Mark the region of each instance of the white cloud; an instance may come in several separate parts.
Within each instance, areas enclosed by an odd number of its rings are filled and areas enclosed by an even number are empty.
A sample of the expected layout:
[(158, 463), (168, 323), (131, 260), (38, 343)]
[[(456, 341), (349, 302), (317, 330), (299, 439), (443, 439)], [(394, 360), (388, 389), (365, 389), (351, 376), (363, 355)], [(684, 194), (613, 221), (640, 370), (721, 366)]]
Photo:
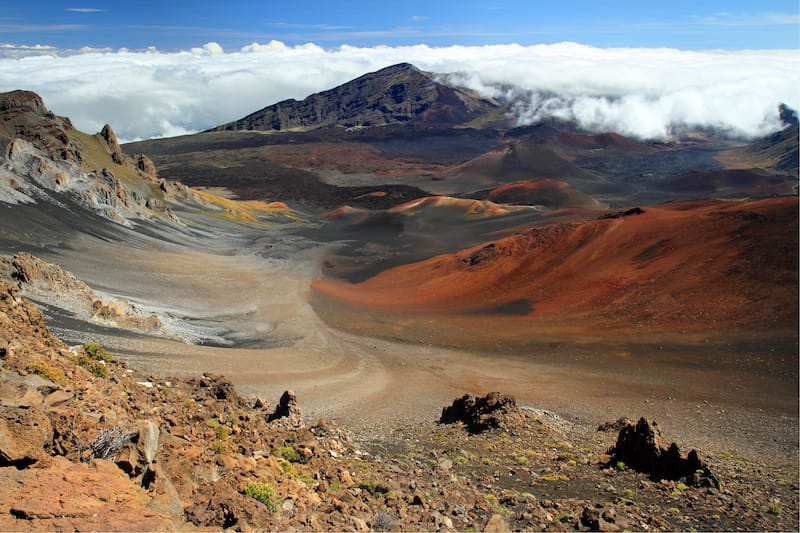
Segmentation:
[[(292, 47), (274, 40), (266, 44), (254, 43), (238, 51), (226, 52), (215, 42), (187, 52), (165, 53), (151, 48), (145, 51), (91, 51), (57, 55), (47, 47), (47, 55), (0, 59), (0, 90), (26, 89), (38, 92), (53, 112), (71, 117), (78, 128), (92, 132), (111, 122), (120, 137), (128, 140), (195, 132), (225, 123), (286, 98), (300, 98), (333, 87), (365, 73), (399, 62), (410, 62), (425, 70), (438, 73), (461, 73), (456, 77), (464, 84), (493, 96), (512, 94), (521, 99), (515, 108), (520, 124), (551, 116), (568, 118), (596, 131), (611, 130), (645, 138), (665, 138), (677, 129), (696, 126), (717, 128), (742, 136), (759, 136), (778, 128), (777, 107), (781, 102), (800, 109), (800, 58), (795, 51), (720, 51), (694, 52), (665, 49), (602, 49), (571, 43), (530, 46), (511, 45), (430, 47), (426, 45), (360, 48), (347, 45), (328, 50), (311, 43)], [(16, 55), (26, 50), (8, 44)]]
[(207, 42), (203, 47), (197, 48), (191, 48), (190, 51), (192, 54), (199, 55), (219, 55), (224, 53), (222, 46), (215, 42)]
[(68, 11), (82, 13), (95, 13), (104, 12), (107, 10), (95, 8), (67, 8), (64, 10)]

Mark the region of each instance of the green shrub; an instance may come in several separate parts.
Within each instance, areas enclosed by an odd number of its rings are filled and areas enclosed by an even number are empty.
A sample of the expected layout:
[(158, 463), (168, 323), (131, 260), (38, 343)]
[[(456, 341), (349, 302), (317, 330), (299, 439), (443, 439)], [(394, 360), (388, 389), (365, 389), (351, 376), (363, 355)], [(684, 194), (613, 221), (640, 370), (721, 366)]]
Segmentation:
[(357, 485), (357, 487), (368, 492), (373, 496), (375, 496), (378, 494), (385, 494), (389, 492), (389, 488), (379, 484), (374, 483), (370, 481), (360, 481)]
[(287, 461), (292, 463), (296, 463), (301, 462), (302, 458), (298, 452), (294, 447), (288, 446), (283, 446), (277, 450), (277, 455)]
[(276, 492), (273, 486), (265, 482), (251, 482), (246, 486), (245, 495), (258, 501), (264, 505), (272, 512), (277, 512), (277, 497)]
[(100, 361), (111, 362), (113, 359), (111, 353), (101, 347), (101, 345), (95, 342), (89, 342), (83, 345), (83, 351), (91, 360)]
[(100, 378), (108, 378), (109, 371), (104, 360), (99, 360), (91, 359), (86, 353), (82, 352), (71, 357), (70, 361), (77, 365), (82, 367), (89, 371), (93, 375)]
[(26, 366), (25, 370), (29, 373), (38, 375), (45, 379), (55, 382), (63, 382), (66, 378), (64, 372), (60, 369), (39, 361), (35, 361)]
[(569, 481), (569, 477), (563, 474), (557, 473), (551, 473), (542, 475), (540, 479), (546, 481)]
[(214, 454), (219, 455), (223, 453), (225, 449), (225, 447), (224, 443), (218, 441), (211, 444), (211, 450), (212, 450)]
[(216, 436), (219, 440), (224, 441), (228, 440), (231, 435), (231, 428), (224, 424), (217, 418), (212, 418), (206, 421), (206, 426), (214, 430)]

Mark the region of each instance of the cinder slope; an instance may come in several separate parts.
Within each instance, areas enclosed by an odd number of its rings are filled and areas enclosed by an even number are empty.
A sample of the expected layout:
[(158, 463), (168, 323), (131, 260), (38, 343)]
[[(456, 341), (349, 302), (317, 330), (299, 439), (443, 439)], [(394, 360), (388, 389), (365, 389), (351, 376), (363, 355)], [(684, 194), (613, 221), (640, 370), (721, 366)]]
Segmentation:
[(533, 228), (521, 234), (417, 263), (393, 268), (356, 285), (330, 280), (317, 280), (312, 287), (320, 293), (370, 311), (388, 310), (415, 315), (444, 314), (472, 323), (479, 329), (496, 328), (508, 335), (555, 331), (588, 333), (601, 326), (606, 332), (669, 331), (721, 331), (739, 328), (760, 329), (796, 327), (798, 317), (797, 294), (798, 247), (796, 198), (778, 198), (748, 202), (699, 201), (669, 204), (649, 208), (642, 214)]

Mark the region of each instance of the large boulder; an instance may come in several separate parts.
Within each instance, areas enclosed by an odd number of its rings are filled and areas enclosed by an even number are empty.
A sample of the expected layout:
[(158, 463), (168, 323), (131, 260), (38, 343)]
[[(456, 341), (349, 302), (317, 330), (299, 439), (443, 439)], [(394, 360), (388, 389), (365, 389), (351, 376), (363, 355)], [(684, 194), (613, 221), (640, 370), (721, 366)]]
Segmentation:
[(288, 390), (283, 393), (275, 410), (267, 419), (268, 423), (275, 423), (284, 427), (297, 428), (304, 426), (304, 421), (302, 411), (298, 404), (295, 392)]
[(619, 432), (615, 446), (608, 451), (614, 461), (624, 463), (626, 466), (650, 475), (652, 479), (684, 480), (691, 484), (713, 486), (719, 489), (719, 482), (717, 478), (701, 460), (695, 450), (691, 450), (686, 457), (682, 456), (676, 443), (666, 444), (655, 421), (649, 421), (642, 417), (637, 423), (628, 422)]
[(37, 389), (37, 382), (52, 383), (35, 376), (21, 376), (15, 373), (0, 373), (0, 466), (26, 467), (47, 456), (46, 451), (53, 441), (53, 428), (45, 410), (45, 405), (41, 394)]
[(4, 487), (5, 496), (0, 499), (0, 530), (7, 531), (39, 530), (61, 531), (86, 530), (119, 531), (169, 531), (177, 529), (176, 520), (151, 509), (152, 498), (144, 489), (134, 484), (122, 471), (109, 461), (95, 460), (90, 463), (74, 463), (62, 457), (49, 458), (46, 468), (31, 468), (20, 470), (13, 468), (0, 468), (0, 486)]
[(455, 400), (450, 406), (443, 408), (439, 423), (444, 424), (463, 423), (471, 434), (480, 433), (489, 429), (503, 427), (507, 428), (523, 423), (523, 416), (517, 407), (515, 400), (512, 396), (504, 395), (498, 392), (491, 392), (481, 397), (475, 397), (469, 394)]

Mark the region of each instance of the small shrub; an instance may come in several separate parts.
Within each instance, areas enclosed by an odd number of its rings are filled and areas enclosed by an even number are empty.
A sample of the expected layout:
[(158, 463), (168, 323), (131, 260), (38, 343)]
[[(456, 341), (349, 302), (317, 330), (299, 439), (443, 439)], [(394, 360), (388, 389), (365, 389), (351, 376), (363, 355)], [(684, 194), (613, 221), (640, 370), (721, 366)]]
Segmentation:
[(216, 436), (219, 440), (224, 441), (229, 439), (231, 434), (231, 429), (226, 425), (221, 423), (220, 419), (212, 418), (206, 421), (206, 426), (214, 430)]
[(782, 509), (779, 503), (774, 501), (770, 501), (767, 507), (767, 511), (769, 514), (778, 515), (782, 512)]
[(552, 473), (548, 474), (542, 475), (540, 479), (547, 481), (569, 481), (569, 477), (563, 474), (557, 473)]
[(302, 458), (298, 451), (293, 447), (289, 446), (285, 446), (277, 449), (277, 455), (287, 461), (292, 463), (296, 463), (301, 462)]
[(571, 512), (567, 511), (567, 512), (562, 513), (556, 517), (556, 521), (563, 523), (566, 523), (572, 520), (572, 516)]
[(520, 456), (515, 458), (518, 465), (524, 466), (529, 464), (529, 459), (524, 456)]
[(293, 477), (299, 475), (293, 464), (288, 461), (284, 460), (280, 460), (279, 463), (281, 468), (283, 472)]
[(357, 485), (357, 487), (370, 493), (370, 495), (375, 496), (378, 494), (385, 494), (389, 492), (389, 488), (379, 484), (374, 483), (370, 481), (360, 481)]
[(101, 345), (95, 342), (89, 342), (84, 344), (82, 348), (84, 353), (92, 360), (99, 361), (111, 362), (113, 359), (111, 353), (101, 347)]
[(627, 488), (623, 490), (623, 496), (629, 498), (633, 495), (633, 490), (629, 488)]
[(104, 459), (119, 452), (124, 444), (139, 434), (135, 431), (130, 431), (123, 429), (120, 425), (115, 427), (105, 430), (92, 440), (89, 446), (91, 453), (89, 459), (97, 458)]
[(104, 360), (98, 360), (92, 359), (85, 353), (82, 352), (71, 357), (70, 361), (79, 366), (83, 367), (96, 377), (103, 378), (107, 378), (109, 374), (109, 371)]
[(64, 382), (66, 378), (64, 372), (60, 369), (39, 361), (35, 361), (26, 366), (25, 370), (29, 373), (38, 375), (43, 378), (55, 382)]
[(273, 486), (265, 482), (251, 482), (246, 486), (245, 495), (258, 501), (264, 505), (272, 512), (277, 512), (277, 497), (276, 492)]
[(217, 441), (219, 442), (216, 442), (212, 443), (211, 448), (214, 454), (219, 455), (223, 453), (225, 449), (224, 443)]
[(684, 491), (688, 489), (689, 488), (686, 484), (682, 482), (678, 482), (676, 485), (676, 489), (680, 491)]
[(624, 471), (627, 469), (627, 465), (622, 461), (617, 461), (616, 465), (615, 466), (618, 471)]

